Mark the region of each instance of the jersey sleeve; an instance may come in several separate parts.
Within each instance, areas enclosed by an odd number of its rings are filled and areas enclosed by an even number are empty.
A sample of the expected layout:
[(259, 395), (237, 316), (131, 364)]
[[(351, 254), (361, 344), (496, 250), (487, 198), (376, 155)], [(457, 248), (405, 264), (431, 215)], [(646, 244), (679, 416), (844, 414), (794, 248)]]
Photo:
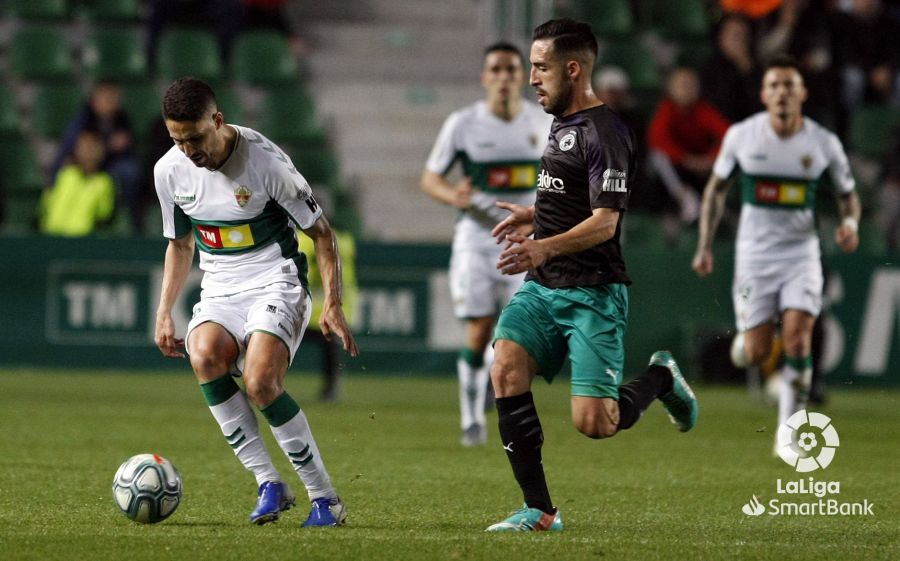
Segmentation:
[(739, 130), (737, 126), (731, 126), (727, 131), (722, 141), (721, 147), (714, 163), (712, 171), (714, 175), (721, 179), (728, 179), (737, 164), (737, 154)]
[(172, 181), (173, 170), (159, 161), (154, 168), (154, 182), (161, 209), (163, 226), (163, 236), (169, 239), (179, 239), (190, 233), (191, 229), (190, 219), (174, 201), (174, 185)]
[(616, 121), (612, 125), (600, 128), (592, 126), (585, 141), (584, 154), (588, 172), (588, 184), (592, 209), (603, 208), (626, 209), (634, 173), (634, 135), (622, 121)]
[(460, 120), (460, 112), (453, 112), (445, 121), (432, 148), (426, 163), (426, 170), (442, 175), (446, 174), (455, 161), (459, 150), (457, 139), (457, 130)]
[(322, 214), (322, 210), (313, 196), (311, 187), (287, 156), (282, 153), (283, 159), (275, 163), (270, 171), (266, 188), (269, 196), (285, 210), (295, 226), (301, 229), (309, 229)]
[(855, 188), (855, 180), (852, 173), (847, 156), (839, 139), (836, 135), (829, 133), (827, 139), (828, 155), (829, 159), (828, 172), (832, 182), (839, 193), (844, 194), (852, 192)]

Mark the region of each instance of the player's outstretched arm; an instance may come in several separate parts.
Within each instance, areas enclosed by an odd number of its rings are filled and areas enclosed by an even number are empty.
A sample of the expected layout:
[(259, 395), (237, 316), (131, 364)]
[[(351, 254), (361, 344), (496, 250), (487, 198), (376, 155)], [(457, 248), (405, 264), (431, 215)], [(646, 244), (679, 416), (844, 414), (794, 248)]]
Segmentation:
[(855, 251), (859, 244), (858, 225), (861, 214), (861, 207), (858, 195), (855, 191), (839, 196), (838, 201), (839, 213), (842, 220), (835, 232), (835, 240), (844, 252), (849, 253)]
[(302, 230), (313, 240), (315, 247), (315, 256), (322, 281), (324, 296), (323, 308), (321, 313), (319, 322), (322, 334), (326, 339), (331, 340), (332, 334), (336, 334), (341, 340), (344, 350), (354, 357), (358, 356), (359, 352), (352, 333), (342, 310), (342, 286), (341, 263), (336, 239), (328, 221), (323, 214), (310, 228)]
[(170, 239), (166, 250), (160, 300), (156, 316), (154, 340), (163, 355), (169, 358), (182, 358), (186, 355), (182, 351), (185, 340), (176, 338), (174, 323), (171, 312), (178, 295), (183, 287), (191, 268), (195, 246), (193, 235), (189, 234), (179, 239)]
[(700, 213), (698, 242), (695, 254), (692, 260), (692, 268), (699, 276), (703, 277), (713, 272), (714, 264), (712, 245), (715, 234), (724, 212), (727, 191), (730, 185), (729, 180), (720, 178), (713, 174), (705, 186)]

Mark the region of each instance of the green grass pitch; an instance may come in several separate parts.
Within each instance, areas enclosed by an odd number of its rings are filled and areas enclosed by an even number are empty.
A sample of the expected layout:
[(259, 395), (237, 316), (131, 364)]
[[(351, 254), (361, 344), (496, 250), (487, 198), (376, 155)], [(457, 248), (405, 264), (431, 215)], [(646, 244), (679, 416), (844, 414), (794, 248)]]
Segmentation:
[[(831, 467), (811, 474), (818, 480), (841, 481), (840, 500), (874, 502), (874, 516), (746, 516), (740, 509), (755, 494), (763, 503), (775, 497), (776, 479), (799, 480), (802, 475), (771, 455), (774, 410), (748, 398), (740, 388), (700, 387), (701, 415), (697, 429), (684, 435), (674, 429), (657, 403), (634, 428), (609, 440), (591, 441), (571, 428), (566, 382), (534, 385), (545, 434), (544, 463), (554, 501), (561, 508), (566, 528), (559, 534), (493, 535), (482, 531), (520, 504), (521, 499), (493, 425), (487, 448), (460, 448), (454, 378), (351, 376), (345, 380), (342, 402), (333, 406), (314, 402), (319, 383), (313, 374), (291, 373), (287, 387), (306, 411), (331, 474), (349, 509), (346, 528), (302, 530), (299, 526), (308, 511), (305, 502), (276, 523), (257, 528), (246, 521), (256, 496), (253, 477), (243, 470), (222, 437), (190, 374), (50, 372), (7, 370), (0, 374), (0, 560), (190, 560), (240, 561), (339, 559), (381, 560), (672, 559), (813, 559), (817, 560), (900, 559), (900, 448), (896, 432), (900, 422), (900, 392), (834, 390), (824, 412), (832, 418), (842, 440)], [(131, 455), (151, 451), (167, 457), (179, 468), (185, 485), (182, 503), (174, 516), (157, 525), (137, 525), (118, 513), (111, 496), (111, 479), (119, 463)], [(267, 430), (263, 430), (278, 465), (297, 491), (302, 489)]]

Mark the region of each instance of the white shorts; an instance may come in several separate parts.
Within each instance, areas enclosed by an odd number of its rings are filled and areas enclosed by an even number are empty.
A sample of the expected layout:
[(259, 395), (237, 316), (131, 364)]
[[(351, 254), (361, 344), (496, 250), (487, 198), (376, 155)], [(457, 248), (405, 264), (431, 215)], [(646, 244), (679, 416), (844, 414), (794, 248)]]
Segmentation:
[(737, 330), (741, 332), (776, 320), (787, 309), (805, 310), (814, 316), (820, 315), (822, 304), (822, 295), (824, 280), (820, 261), (816, 259), (773, 263), (762, 266), (748, 266), (738, 263), (732, 288)]
[(280, 339), (288, 347), (290, 354), (289, 361), (292, 361), (308, 324), (312, 309), (310, 296), (302, 286), (282, 282), (255, 289), (240, 292), (232, 295), (203, 298), (193, 308), (193, 314), (187, 329), (185, 347), (190, 348), (189, 339), (193, 329), (206, 322), (212, 322), (222, 326), (234, 339), (238, 347), (238, 358), (231, 373), (238, 376), (242, 374), (245, 354), (251, 334), (255, 332), (266, 332)]
[(449, 272), (449, 281), (455, 316), (462, 319), (493, 316), (508, 302), (523, 283), (525, 274), (513, 275), (504, 275), (496, 268), (498, 253), (472, 250), (454, 250), (451, 258)]

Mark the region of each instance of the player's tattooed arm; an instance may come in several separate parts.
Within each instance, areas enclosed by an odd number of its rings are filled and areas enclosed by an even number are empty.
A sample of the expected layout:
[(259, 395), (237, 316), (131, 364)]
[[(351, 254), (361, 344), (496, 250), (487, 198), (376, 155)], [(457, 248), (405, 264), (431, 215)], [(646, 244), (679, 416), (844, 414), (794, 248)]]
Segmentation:
[(322, 281), (324, 296), (323, 307), (319, 322), (322, 334), (330, 341), (333, 333), (339, 337), (345, 350), (352, 356), (358, 356), (358, 349), (342, 309), (342, 298), (341, 263), (336, 238), (327, 220), (323, 215), (318, 218), (310, 228), (302, 230), (313, 240), (315, 247), (315, 255)]
[(835, 232), (835, 240), (844, 252), (852, 252), (856, 250), (859, 244), (858, 229), (858, 225), (861, 214), (861, 205), (858, 195), (855, 190), (838, 196), (838, 208), (841, 221)]
[(715, 234), (724, 212), (727, 192), (731, 184), (730, 180), (721, 178), (712, 173), (704, 189), (700, 214), (699, 227), (699, 237), (696, 251), (692, 261), (692, 267), (697, 274), (702, 277), (708, 275), (713, 271), (714, 265), (712, 250), (712, 245)]

